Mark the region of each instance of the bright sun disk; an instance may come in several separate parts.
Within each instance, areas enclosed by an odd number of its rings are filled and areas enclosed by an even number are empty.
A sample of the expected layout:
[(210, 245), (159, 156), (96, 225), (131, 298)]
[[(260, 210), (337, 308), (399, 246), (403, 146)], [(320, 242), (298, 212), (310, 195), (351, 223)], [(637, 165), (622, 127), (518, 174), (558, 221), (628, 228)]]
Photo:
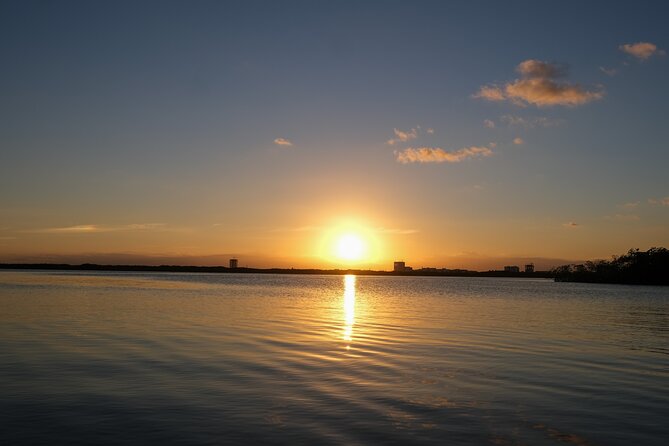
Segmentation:
[(365, 244), (359, 236), (352, 234), (345, 234), (340, 237), (337, 242), (336, 252), (338, 257), (345, 260), (352, 261), (360, 260), (364, 256), (365, 250)]

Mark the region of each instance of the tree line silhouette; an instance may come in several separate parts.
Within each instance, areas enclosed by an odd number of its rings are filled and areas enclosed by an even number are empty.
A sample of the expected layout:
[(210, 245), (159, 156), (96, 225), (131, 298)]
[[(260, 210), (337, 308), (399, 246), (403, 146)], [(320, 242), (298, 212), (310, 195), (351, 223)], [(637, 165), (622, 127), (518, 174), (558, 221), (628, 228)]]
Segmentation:
[(556, 281), (561, 282), (615, 283), (626, 284), (669, 285), (669, 250), (662, 247), (654, 247), (645, 252), (638, 249), (630, 249), (627, 253), (620, 256), (614, 256), (612, 260), (601, 260), (589, 261), (584, 264), (573, 264), (560, 266), (552, 270)]

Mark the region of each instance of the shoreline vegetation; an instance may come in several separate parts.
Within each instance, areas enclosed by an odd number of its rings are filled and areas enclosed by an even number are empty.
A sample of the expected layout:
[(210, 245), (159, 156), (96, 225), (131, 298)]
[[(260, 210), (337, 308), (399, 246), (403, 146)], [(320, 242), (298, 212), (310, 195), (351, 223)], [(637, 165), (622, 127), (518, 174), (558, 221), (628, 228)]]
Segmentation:
[(638, 249), (630, 249), (627, 253), (620, 256), (613, 256), (612, 261), (602, 260), (589, 261), (584, 264), (575, 264), (565, 265), (555, 268), (551, 272), (554, 276), (556, 282), (608, 283), (638, 285), (669, 285), (669, 250), (661, 247), (654, 247), (645, 252)]
[(558, 282), (604, 283), (642, 285), (669, 285), (669, 250), (661, 247), (655, 247), (645, 251), (630, 249), (625, 255), (613, 256), (612, 260), (600, 260), (588, 261), (583, 264), (571, 264), (559, 266), (548, 271), (516, 272), (499, 270), (477, 271), (463, 269), (429, 268), (401, 271), (366, 270), (360, 269), (263, 268), (208, 266), (162, 265), (106, 265), (87, 263), (77, 265), (49, 263), (0, 263), (0, 269), (9, 270), (94, 271), (210, 273), (294, 274), (309, 275), (339, 275), (350, 274), (374, 276), (431, 276), (454, 277), (501, 277), (524, 278), (551, 278)]
[(439, 276), (462, 277), (513, 277), (536, 278), (553, 278), (551, 271), (519, 272), (493, 271), (476, 271), (460, 269), (449, 269), (425, 268), (401, 272), (376, 270), (350, 269), (268, 268), (257, 268), (241, 267), (233, 268), (221, 266), (148, 265), (104, 265), (87, 263), (78, 265), (67, 264), (37, 263), (26, 264), (20, 263), (0, 263), (0, 269), (11, 270), (23, 269), (28, 270), (93, 271), (157, 272), (232, 273), (278, 274), (327, 275), (343, 275), (348, 274), (382, 276)]

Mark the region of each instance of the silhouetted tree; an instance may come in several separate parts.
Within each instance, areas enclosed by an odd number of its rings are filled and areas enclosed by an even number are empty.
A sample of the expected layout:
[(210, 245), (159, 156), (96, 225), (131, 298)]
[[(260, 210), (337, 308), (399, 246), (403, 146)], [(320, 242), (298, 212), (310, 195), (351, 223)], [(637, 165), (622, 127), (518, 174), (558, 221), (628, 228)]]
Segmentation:
[(589, 261), (582, 265), (563, 265), (552, 270), (556, 281), (585, 282), (610, 283), (639, 284), (669, 285), (669, 250), (661, 247), (654, 247), (645, 252), (638, 249), (630, 249), (627, 253), (620, 256), (613, 256), (612, 261), (599, 260)]

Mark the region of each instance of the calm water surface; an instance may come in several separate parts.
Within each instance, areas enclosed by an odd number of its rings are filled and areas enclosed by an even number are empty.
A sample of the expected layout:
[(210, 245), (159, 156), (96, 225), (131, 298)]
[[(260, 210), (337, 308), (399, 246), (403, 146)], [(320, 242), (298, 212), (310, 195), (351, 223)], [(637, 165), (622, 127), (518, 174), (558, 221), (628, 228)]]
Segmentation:
[(669, 439), (669, 288), (557, 283), (525, 279), (113, 273), (0, 272), (0, 444), (223, 444), (227, 443), (290, 444), (665, 445)]

